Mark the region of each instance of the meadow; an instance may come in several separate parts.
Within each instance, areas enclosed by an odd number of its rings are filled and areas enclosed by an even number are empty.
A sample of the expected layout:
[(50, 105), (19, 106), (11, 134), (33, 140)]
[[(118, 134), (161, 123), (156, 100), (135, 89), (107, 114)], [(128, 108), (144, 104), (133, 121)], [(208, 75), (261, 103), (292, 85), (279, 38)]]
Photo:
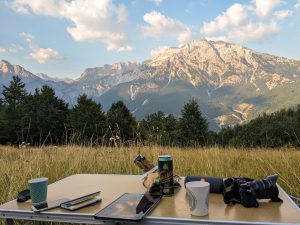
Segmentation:
[(176, 173), (182, 176), (191, 175), (200, 175), (226, 177), (239, 176), (244, 176), (254, 178), (261, 178), (267, 175), (276, 173), (280, 175), (279, 184), (291, 195), (300, 196), (300, 151), (293, 149), (262, 149), (204, 148), (174, 148), (154, 146), (150, 147), (132, 147), (110, 148), (105, 147), (95, 148), (75, 146), (29, 148), (21, 149), (4, 146), (0, 146), (0, 202), (1, 204), (16, 197), (17, 192), (27, 188), (27, 181), (32, 178), (41, 177), (48, 177), (51, 183), (70, 175), (81, 173), (128, 174), (141, 174), (142, 172), (133, 162), (136, 155), (141, 154), (153, 162), (157, 162), (159, 154), (172, 154), (174, 162), (174, 169)]

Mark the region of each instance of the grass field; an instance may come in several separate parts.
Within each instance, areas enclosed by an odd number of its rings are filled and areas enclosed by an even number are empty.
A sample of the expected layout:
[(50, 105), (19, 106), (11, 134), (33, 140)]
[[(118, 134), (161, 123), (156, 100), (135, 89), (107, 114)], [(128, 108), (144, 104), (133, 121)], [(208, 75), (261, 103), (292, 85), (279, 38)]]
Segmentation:
[(18, 149), (10, 147), (0, 146), (0, 203), (3, 203), (16, 197), (17, 192), (26, 188), (28, 179), (38, 177), (48, 177), (51, 183), (70, 175), (80, 173), (130, 174), (139, 174), (142, 172), (132, 163), (135, 156), (140, 153), (145, 156), (153, 162), (157, 161), (158, 155), (163, 154), (170, 154), (173, 156), (175, 172), (181, 176), (192, 175), (221, 176), (219, 177), (245, 176), (255, 178), (261, 178), (267, 175), (277, 173), (280, 175), (279, 183), (289, 194), (299, 196), (300, 192), (300, 151), (289, 149), (280, 149), (276, 150), (264, 149), (229, 149), (207, 148), (203, 149), (189, 148), (182, 149), (178, 148), (149, 147), (121, 148), (93, 148), (70, 146), (56, 148), (54, 147), (34, 148)]

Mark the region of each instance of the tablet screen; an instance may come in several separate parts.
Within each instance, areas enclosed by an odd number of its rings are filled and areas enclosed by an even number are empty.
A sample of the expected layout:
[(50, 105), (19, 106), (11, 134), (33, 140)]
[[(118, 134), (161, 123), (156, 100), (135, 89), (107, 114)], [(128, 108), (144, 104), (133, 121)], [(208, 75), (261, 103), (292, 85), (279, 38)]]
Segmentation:
[(152, 196), (148, 194), (135, 194), (125, 193), (120, 197), (96, 214), (95, 217), (105, 220), (126, 221), (138, 221), (142, 220), (144, 216), (152, 210), (160, 200), (162, 198), (159, 196)]

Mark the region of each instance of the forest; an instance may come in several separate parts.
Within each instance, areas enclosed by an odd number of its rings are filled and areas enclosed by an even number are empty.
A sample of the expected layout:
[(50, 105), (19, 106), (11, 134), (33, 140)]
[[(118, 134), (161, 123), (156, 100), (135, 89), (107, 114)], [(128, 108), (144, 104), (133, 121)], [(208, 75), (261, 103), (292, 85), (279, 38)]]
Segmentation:
[(25, 85), (19, 77), (14, 76), (9, 85), (4, 87), (0, 101), (0, 144), (22, 146), (66, 145), (70, 144), (92, 146), (124, 146), (141, 145), (145, 146), (152, 145), (187, 147), (207, 146), (236, 147), (258, 147), (275, 148), (285, 146), (300, 148), (300, 106), (293, 108), (281, 110), (273, 113), (261, 115), (247, 123), (223, 128), (219, 132), (209, 131), (208, 122), (201, 112), (201, 106), (192, 98), (182, 107), (180, 117), (176, 117), (171, 114), (167, 115), (159, 111), (148, 115), (142, 120), (137, 120), (122, 101), (114, 102), (107, 112), (103, 111), (101, 105), (85, 95), (79, 96), (76, 103), (73, 107), (69, 107), (67, 103), (55, 95), (55, 91), (50, 86), (44, 86), (32, 93), (27, 93)]

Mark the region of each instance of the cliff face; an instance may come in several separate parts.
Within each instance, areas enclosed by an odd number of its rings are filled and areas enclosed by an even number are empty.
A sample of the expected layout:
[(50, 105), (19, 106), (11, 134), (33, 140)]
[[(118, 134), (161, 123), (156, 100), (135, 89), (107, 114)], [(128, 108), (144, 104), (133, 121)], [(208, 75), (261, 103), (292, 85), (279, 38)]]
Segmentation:
[(266, 85), (269, 90), (277, 86), (294, 80), (299, 73), (300, 61), (291, 60), (262, 53), (258, 53), (239, 45), (230, 44), (223, 42), (215, 42), (203, 40), (204, 41), (194, 41), (179, 48), (170, 48), (145, 63), (157, 69), (155, 73), (160, 74), (168, 75), (173, 79), (179, 79), (187, 81), (195, 86), (204, 85), (210, 87), (217, 88), (226, 85), (237, 85), (249, 82), (255, 86), (259, 83), (255, 82), (260, 79), (267, 80)]

